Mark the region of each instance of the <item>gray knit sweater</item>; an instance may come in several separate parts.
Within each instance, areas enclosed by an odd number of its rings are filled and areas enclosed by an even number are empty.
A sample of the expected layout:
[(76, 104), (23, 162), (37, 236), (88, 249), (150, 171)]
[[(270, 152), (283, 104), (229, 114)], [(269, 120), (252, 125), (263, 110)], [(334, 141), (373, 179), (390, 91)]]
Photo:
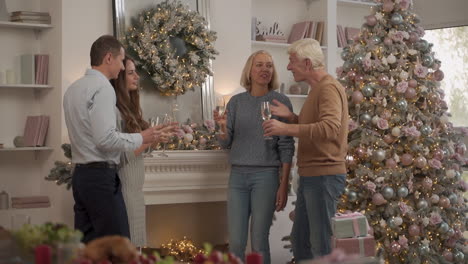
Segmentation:
[[(261, 111), (261, 102), (266, 101), (272, 102), (275, 99), (286, 105), (292, 112), (292, 105), (288, 97), (275, 91), (271, 91), (263, 96), (253, 96), (248, 92), (238, 94), (232, 97), (227, 106), (227, 140), (220, 140), (220, 143), (223, 148), (230, 148), (230, 161), (232, 165), (239, 166), (274, 166), (279, 167), (283, 163), (291, 163), (294, 152), (294, 139), (289, 136), (273, 136), (273, 140), (264, 140), (263, 133)], [(284, 122), (286, 121), (281, 118), (272, 115), (272, 119), (277, 119)]]

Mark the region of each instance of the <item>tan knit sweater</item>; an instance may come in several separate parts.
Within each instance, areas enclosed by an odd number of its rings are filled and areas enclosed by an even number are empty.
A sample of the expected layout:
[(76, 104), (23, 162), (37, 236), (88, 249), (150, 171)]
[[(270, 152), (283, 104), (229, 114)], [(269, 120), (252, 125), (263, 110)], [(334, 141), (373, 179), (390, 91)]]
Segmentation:
[(347, 98), (344, 89), (340, 83), (331, 76), (327, 74), (314, 88), (313, 86), (300, 112), (298, 121), (299, 125), (298, 158), (298, 172), (300, 176), (320, 176), (346, 173), (345, 160), (347, 149), (348, 123), (348, 109)]

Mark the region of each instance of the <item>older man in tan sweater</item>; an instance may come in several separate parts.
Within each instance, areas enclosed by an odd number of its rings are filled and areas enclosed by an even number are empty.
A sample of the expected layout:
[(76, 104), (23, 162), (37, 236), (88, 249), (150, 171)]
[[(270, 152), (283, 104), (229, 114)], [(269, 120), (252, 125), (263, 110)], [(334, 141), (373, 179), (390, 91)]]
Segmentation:
[(337, 200), (344, 190), (346, 173), (345, 160), (347, 149), (348, 121), (348, 110), (347, 99), (344, 89), (341, 84), (324, 70), (324, 56), (318, 41), (311, 39), (302, 39), (292, 44), (288, 50), (290, 62), (287, 69), (293, 73), (295, 81), (305, 81), (310, 85), (311, 90), (298, 116), (293, 113), (284, 105), (277, 101), (272, 101), (276, 106), (271, 107), (272, 114), (290, 119), (288, 124), (275, 120), (265, 121), (263, 125), (265, 136), (278, 135), (287, 135), (299, 138), (297, 159), (298, 171), (300, 177), (295, 212), (295, 217), (291, 236), (294, 256), (297, 261), (315, 258), (331, 253), (331, 237), (332, 233), (330, 219), (336, 213)]

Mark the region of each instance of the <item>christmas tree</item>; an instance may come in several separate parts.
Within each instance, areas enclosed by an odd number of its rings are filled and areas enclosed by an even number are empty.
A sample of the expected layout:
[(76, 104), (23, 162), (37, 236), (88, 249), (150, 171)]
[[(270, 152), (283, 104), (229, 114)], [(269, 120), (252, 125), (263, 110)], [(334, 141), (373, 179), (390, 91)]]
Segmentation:
[(370, 15), (366, 17), (360, 33), (351, 46), (345, 48), (341, 54), (344, 63), (337, 73), (340, 80), (346, 88), (349, 104), (350, 120), (347, 187), (338, 207), (340, 211), (360, 211), (365, 214), (374, 233), (379, 253), (388, 263), (466, 263), (468, 254), (463, 235), (467, 225), (466, 220), (467, 204), (462, 195), (467, 189), (467, 183), (461, 179), (462, 167), (465, 163), (464, 154), (467, 147), (460, 141), (463, 135), (455, 132), (449, 120), (449, 114), (440, 82), (444, 77), (440, 61), (434, 57), (431, 44), (424, 40), (424, 29), (418, 25), (420, 19), (412, 10), (412, 2), (408, 0), (386, 0), (373, 7)]

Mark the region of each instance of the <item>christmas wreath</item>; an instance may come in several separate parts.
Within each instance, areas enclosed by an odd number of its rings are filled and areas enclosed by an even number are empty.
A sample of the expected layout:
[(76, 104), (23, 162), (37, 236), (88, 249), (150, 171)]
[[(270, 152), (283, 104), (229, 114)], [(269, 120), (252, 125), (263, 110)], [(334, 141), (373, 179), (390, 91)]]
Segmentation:
[(216, 33), (207, 29), (207, 21), (195, 11), (190, 10), (180, 2), (168, 0), (142, 12), (132, 21), (132, 26), (126, 34), (127, 53), (135, 59), (136, 66), (141, 72), (149, 77), (161, 94), (167, 96), (184, 94), (186, 91), (198, 89), (205, 81), (207, 75), (212, 75), (210, 60), (215, 58), (218, 53), (214, 48), (213, 44), (216, 39)]

